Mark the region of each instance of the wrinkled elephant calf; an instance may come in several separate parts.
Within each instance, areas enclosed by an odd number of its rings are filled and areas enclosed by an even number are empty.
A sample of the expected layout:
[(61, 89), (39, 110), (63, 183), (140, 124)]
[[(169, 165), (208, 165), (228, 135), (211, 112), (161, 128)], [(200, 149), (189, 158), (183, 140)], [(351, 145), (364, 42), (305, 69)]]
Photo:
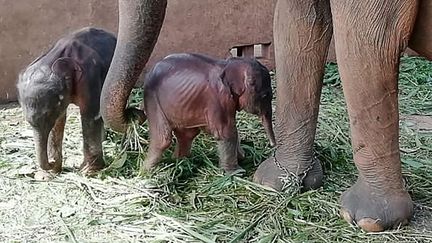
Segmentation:
[(172, 133), (177, 137), (177, 144), (174, 155), (179, 158), (189, 155), (193, 139), (202, 129), (215, 137), (218, 143), (220, 158), (220, 166), (225, 172), (230, 173), (237, 171), (243, 171), (238, 164), (238, 158), (245, 156), (240, 148), (235, 119), (236, 111), (244, 110), (249, 113), (255, 114), (261, 117), (264, 127), (269, 137), (271, 145), (275, 145), (275, 140), (272, 125), (272, 94), (270, 74), (267, 68), (254, 59), (238, 58), (230, 58), (226, 60), (218, 60), (204, 55), (183, 53), (169, 55), (155, 65), (147, 75), (144, 84), (144, 107), (148, 120), (151, 140), (148, 155), (144, 164), (145, 168), (149, 170), (155, 166), (159, 160), (162, 153), (171, 143)]
[(42, 170), (39, 174), (42, 179), (48, 179), (52, 173), (59, 173), (62, 169), (62, 144), (63, 134), (66, 118), (66, 110), (70, 102), (80, 107), (84, 145), (84, 160), (80, 168), (85, 173), (90, 173), (102, 169), (104, 165), (102, 148), (103, 128), (103, 122), (99, 112), (100, 95), (104, 80), (110, 65), (116, 44), (116, 36), (101, 29), (91, 28), (83, 28), (60, 39), (50, 50), (39, 57), (20, 73), (18, 83), (19, 101), (23, 109), (26, 120), (33, 126), (37, 160)]

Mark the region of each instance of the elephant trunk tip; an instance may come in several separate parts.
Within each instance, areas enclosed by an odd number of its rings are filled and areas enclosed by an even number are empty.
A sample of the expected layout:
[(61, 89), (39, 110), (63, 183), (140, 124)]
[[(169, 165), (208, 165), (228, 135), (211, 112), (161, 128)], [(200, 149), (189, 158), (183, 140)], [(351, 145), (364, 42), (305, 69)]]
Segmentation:
[(142, 110), (134, 108), (128, 108), (123, 111), (125, 112), (120, 112), (117, 114), (113, 114), (103, 110), (101, 106), (101, 115), (104, 121), (105, 125), (115, 131), (115, 132), (124, 133), (127, 131), (129, 125), (134, 122), (137, 121), (139, 125), (141, 125), (145, 122), (147, 118), (145, 112)]
[(137, 121), (139, 125), (141, 125), (145, 122), (147, 118), (145, 112), (142, 110), (134, 108), (129, 108), (125, 110), (125, 115), (128, 121)]
[(104, 93), (109, 92), (105, 86), (102, 88), (102, 92), (100, 106), (100, 113), (104, 122), (105, 126), (110, 128), (116, 132), (123, 133), (127, 131), (128, 122), (125, 115), (126, 111), (118, 106), (123, 106), (121, 102), (117, 102), (112, 99), (113, 95), (107, 95)]
[(271, 147), (275, 147), (276, 146), (276, 142), (274, 138), (270, 138), (269, 141), (270, 139), (270, 145)]
[(48, 142), (48, 138), (51, 128), (45, 128), (41, 129), (33, 129), (34, 137), (36, 154), (36, 158), (38, 163), (43, 170), (50, 170), (51, 168), (48, 160), (47, 147)]
[(276, 141), (274, 132), (273, 127), (272, 121), (272, 117), (271, 113), (269, 113), (262, 115), (262, 117), (261, 117), (265, 132), (266, 132), (271, 147), (275, 147), (276, 145)]

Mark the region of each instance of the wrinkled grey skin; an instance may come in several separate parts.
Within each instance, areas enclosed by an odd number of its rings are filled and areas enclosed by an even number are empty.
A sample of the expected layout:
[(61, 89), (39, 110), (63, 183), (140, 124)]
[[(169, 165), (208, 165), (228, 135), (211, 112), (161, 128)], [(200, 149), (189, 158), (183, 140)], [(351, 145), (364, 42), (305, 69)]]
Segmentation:
[(119, 22), (118, 43), (116, 47), (111, 68), (110, 68), (102, 90), (100, 111), (106, 125), (112, 129), (119, 132), (125, 132), (127, 128), (128, 122), (132, 119), (145, 120), (144, 112), (135, 108), (127, 108), (127, 101), (131, 91), (138, 79), (153, 50), (160, 32), (165, 15), (167, 0), (119, 0)]
[(177, 139), (177, 145), (173, 155), (177, 157), (189, 156), (193, 140), (202, 129), (215, 137), (218, 142), (220, 158), (219, 166), (228, 174), (245, 171), (238, 165), (238, 158), (244, 158), (244, 153), (240, 147), (236, 124), (236, 112), (241, 110), (260, 116), (270, 141), (271, 146), (275, 146), (275, 138), (272, 125), (272, 91), (269, 70), (254, 58), (246, 58), (232, 57), (225, 60), (195, 53), (179, 53), (169, 55), (157, 63), (147, 74), (144, 84), (144, 105), (149, 125), (150, 139), (150, 147), (144, 166), (148, 171), (158, 163), (163, 151), (170, 145), (173, 132)]
[(22, 106), (25, 118), (33, 128), (37, 160), (43, 172), (58, 173), (62, 171), (62, 144), (63, 134), (66, 118), (66, 110), (69, 104), (73, 103), (79, 106), (82, 123), (84, 146), (84, 160), (81, 166), (82, 172), (89, 173), (102, 169), (104, 165), (102, 150), (103, 122), (99, 114), (99, 108), (100, 94), (104, 80), (113, 56), (116, 40), (114, 35), (103, 30), (92, 28), (83, 28), (62, 38), (46, 53), (39, 57), (20, 73), (17, 85), (20, 105)]
[[(291, 174), (300, 178), (305, 187), (314, 189), (322, 185), (323, 175), (321, 165), (313, 156), (313, 144), (316, 131), (324, 67), (330, 41), (334, 34), (336, 53), (350, 120), (354, 161), (359, 172), (358, 181), (341, 196), (342, 214), (349, 223), (355, 222), (366, 231), (379, 231), (407, 224), (413, 213), (413, 206), (410, 196), (403, 186), (398, 138), (399, 124), (397, 96), (398, 92), (397, 82), (400, 54), (408, 46), (432, 60), (432, 0), (278, 0), (275, 9), (273, 32), (274, 36), (277, 87), (275, 131), (277, 146), (275, 155), (261, 163), (253, 177), (256, 182), (278, 190), (282, 188), (281, 177)], [(131, 89), (152, 51), (163, 21), (167, 1), (137, 0), (121, 0), (119, 34), (122, 38), (117, 47), (112, 67), (106, 81), (107, 85), (102, 98), (102, 114), (109, 126), (119, 131), (124, 131), (127, 123), (126, 102)]]
[[(48, 137), (51, 130), (54, 126), (58, 118), (60, 123), (64, 123), (66, 109), (70, 101), (70, 92), (72, 85), (71, 79), (67, 80), (52, 72), (50, 66), (30, 66), (19, 78), (18, 88), (19, 96), (19, 101), (25, 115), (25, 118), (33, 128), (37, 160), (42, 170), (51, 170), (57, 172), (61, 172), (61, 163), (48, 162), (47, 148)], [(61, 153), (61, 151), (56, 152)]]

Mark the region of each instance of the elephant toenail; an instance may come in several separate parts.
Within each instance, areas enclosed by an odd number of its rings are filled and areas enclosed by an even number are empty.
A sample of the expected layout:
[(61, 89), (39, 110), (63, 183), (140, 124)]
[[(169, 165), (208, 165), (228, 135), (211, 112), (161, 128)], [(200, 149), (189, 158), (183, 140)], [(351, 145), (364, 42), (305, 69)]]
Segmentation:
[(395, 227), (395, 229), (400, 227), (403, 226), (407, 225), (409, 222), (409, 220), (407, 219), (405, 219), (393, 226), (394, 229)]
[(378, 222), (382, 221), (378, 219), (366, 218), (362, 218), (364, 219), (359, 220), (357, 224), (358, 224), (359, 228), (360, 226), (364, 231), (369, 232), (379, 232), (384, 231), (384, 227)]
[(347, 210), (343, 209), (341, 209), (341, 213), (340, 211), (342, 218), (343, 216), (344, 220), (351, 224), (353, 223), (353, 220), (351, 216)]

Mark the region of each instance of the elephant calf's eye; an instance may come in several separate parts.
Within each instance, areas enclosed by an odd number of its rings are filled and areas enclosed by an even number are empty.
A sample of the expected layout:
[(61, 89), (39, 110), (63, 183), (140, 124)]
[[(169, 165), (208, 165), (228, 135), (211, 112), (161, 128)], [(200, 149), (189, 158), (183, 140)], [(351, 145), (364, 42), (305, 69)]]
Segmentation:
[(272, 93), (270, 92), (266, 92), (267, 93), (263, 93), (261, 96), (262, 99), (269, 98), (267, 97), (271, 96)]

